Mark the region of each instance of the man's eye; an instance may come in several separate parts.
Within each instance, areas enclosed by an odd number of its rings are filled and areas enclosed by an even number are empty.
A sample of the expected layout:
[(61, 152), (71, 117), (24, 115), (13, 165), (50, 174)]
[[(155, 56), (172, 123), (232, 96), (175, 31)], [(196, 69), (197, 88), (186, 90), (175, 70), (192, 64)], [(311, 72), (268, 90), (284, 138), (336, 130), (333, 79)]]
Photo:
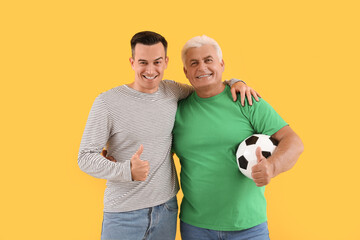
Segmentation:
[(196, 62), (190, 62), (192, 63), (189, 65), (194, 66), (198, 63)]
[(158, 65), (162, 62), (159, 61), (154, 62), (155, 65)]
[(145, 62), (139, 62), (140, 65), (145, 65), (147, 63)]
[(206, 59), (205, 62), (207, 63), (212, 62), (212, 59)]

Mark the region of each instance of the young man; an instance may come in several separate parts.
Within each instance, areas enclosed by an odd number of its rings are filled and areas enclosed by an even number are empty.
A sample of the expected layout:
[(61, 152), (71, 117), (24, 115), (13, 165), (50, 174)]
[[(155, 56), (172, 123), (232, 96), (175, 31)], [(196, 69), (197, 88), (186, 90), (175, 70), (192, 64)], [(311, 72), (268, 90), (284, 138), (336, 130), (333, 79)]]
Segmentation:
[[(130, 62), (136, 76), (132, 83), (114, 88), (101, 94), (96, 98), (89, 115), (80, 146), (78, 161), (81, 170), (95, 177), (107, 179), (107, 185), (104, 198), (104, 215), (101, 239), (174, 239), (176, 234), (177, 208), (176, 194), (179, 189), (177, 177), (171, 153), (172, 133), (178, 100), (185, 98), (193, 91), (192, 87), (167, 80), (161, 80), (168, 63), (168, 58), (166, 54), (167, 44), (165, 38), (155, 32), (141, 32), (134, 35), (131, 41), (132, 55)], [(116, 159), (116, 161), (109, 161), (100, 154), (105, 146), (109, 155)], [(251, 92), (256, 95), (253, 90), (239, 82), (241, 91)]]
[[(182, 52), (185, 74), (196, 91), (187, 98), (179, 102), (173, 133), (174, 140), (173, 148), (181, 163), (181, 173), (180, 177), (182, 190), (184, 194), (180, 211), (182, 240), (241, 239), (269, 239), (266, 211), (266, 201), (264, 195), (264, 186), (268, 184), (272, 178), (294, 166), (303, 149), (303, 144), (298, 136), (274, 110), (271, 106), (262, 99), (251, 106), (247, 102), (244, 108), (237, 102), (232, 101), (230, 88), (222, 84), (222, 75), (224, 67), (221, 50), (216, 41), (206, 36), (191, 38), (185, 45)], [(258, 163), (253, 169), (253, 180), (247, 178), (239, 172), (236, 161), (235, 152), (239, 143), (249, 136), (256, 133), (268, 134), (280, 142), (274, 154), (266, 160), (261, 154), (261, 150), (257, 148)]]

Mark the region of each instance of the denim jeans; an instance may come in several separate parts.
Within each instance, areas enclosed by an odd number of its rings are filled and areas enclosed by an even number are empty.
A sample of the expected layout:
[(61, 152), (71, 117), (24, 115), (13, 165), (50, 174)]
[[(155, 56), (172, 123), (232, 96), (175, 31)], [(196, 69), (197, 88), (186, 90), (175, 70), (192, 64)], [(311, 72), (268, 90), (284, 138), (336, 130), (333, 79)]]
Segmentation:
[(202, 228), (196, 227), (192, 225), (185, 223), (181, 221), (180, 224), (180, 228), (182, 240), (269, 240), (269, 233), (268, 229), (267, 222), (263, 223), (251, 228), (239, 231), (218, 231)]
[(148, 208), (126, 212), (118, 212), (114, 213), (110, 212), (104, 212), (101, 237), (102, 240), (171, 240), (175, 239), (176, 231), (178, 208), (176, 196), (163, 204)]

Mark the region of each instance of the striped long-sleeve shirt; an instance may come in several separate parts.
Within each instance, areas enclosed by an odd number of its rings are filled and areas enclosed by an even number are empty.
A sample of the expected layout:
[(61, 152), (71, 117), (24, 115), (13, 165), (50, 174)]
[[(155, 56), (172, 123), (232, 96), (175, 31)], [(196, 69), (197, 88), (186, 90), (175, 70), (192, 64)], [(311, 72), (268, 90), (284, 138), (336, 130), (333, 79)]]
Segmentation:
[[(104, 212), (123, 212), (155, 206), (163, 203), (175, 196), (179, 189), (177, 176), (171, 153), (172, 133), (178, 100), (186, 97), (193, 91), (193, 87), (168, 80), (162, 80), (157, 92), (150, 94), (139, 92), (125, 85), (119, 86), (101, 94), (95, 99), (88, 118), (81, 142), (78, 158), (78, 164), (83, 171), (95, 177), (107, 179), (107, 185), (104, 196)], [(132, 156), (138, 149), (141, 143), (144, 147), (141, 159), (149, 161), (150, 171), (146, 181), (132, 181), (130, 166), (130, 160)], [(101, 156), (101, 150), (106, 147), (109, 155), (115, 158), (117, 162), (112, 162)]]

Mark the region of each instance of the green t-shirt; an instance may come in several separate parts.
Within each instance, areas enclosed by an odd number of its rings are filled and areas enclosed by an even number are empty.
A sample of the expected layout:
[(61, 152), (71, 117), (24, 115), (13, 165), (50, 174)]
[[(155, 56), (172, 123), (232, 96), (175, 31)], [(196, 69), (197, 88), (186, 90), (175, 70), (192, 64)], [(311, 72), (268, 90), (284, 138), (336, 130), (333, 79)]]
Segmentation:
[(254, 99), (253, 106), (247, 104), (242, 108), (240, 101), (233, 102), (230, 89), (227, 85), (225, 90), (216, 96), (209, 98), (199, 98), (195, 92), (186, 99), (179, 102), (173, 133), (173, 149), (179, 158), (181, 165), (181, 172), (180, 177), (182, 190), (184, 194), (181, 206), (180, 217), (183, 222), (199, 227), (221, 231), (233, 231), (247, 229), (267, 221), (266, 208), (266, 201), (264, 195), (265, 188), (256, 186), (253, 180), (245, 177), (238, 169), (236, 158), (236, 151), (239, 144), (250, 135), (257, 133), (271, 135), (275, 133), (287, 124), (275, 111), (269, 104), (262, 99), (257, 103)]

